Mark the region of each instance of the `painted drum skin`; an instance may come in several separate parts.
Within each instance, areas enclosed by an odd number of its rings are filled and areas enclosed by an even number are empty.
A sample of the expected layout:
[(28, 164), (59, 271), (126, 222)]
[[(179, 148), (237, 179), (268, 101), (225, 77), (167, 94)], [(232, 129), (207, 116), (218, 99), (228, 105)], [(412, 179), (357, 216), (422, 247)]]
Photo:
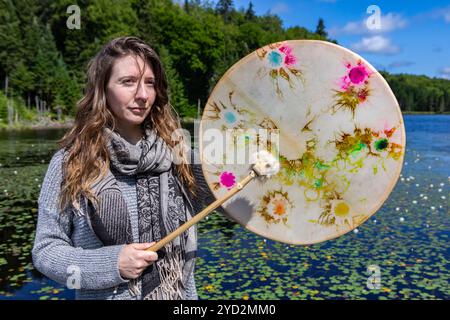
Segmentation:
[(397, 100), (383, 77), (363, 58), (345, 48), (328, 42), (309, 40), (293, 40), (267, 45), (246, 56), (230, 68), (216, 85), (205, 107), (200, 126), (200, 152), (204, 176), (217, 199), (221, 197), (249, 173), (251, 152), (265, 148), (280, 160), (280, 172), (269, 179), (253, 181), (235, 197), (227, 201), (223, 206), (229, 215), (248, 230), (267, 238), (290, 244), (313, 244), (338, 237), (356, 228), (377, 211), (386, 200), (397, 182), (402, 168), (406, 140), (403, 119)]

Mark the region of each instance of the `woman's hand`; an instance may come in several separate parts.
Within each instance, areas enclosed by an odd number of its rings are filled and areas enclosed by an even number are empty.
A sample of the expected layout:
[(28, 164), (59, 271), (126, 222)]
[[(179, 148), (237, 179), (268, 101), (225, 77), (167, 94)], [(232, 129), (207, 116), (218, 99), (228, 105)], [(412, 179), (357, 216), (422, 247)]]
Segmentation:
[(120, 273), (123, 278), (131, 279), (135, 279), (139, 277), (144, 270), (152, 263), (158, 259), (157, 253), (152, 251), (143, 251), (156, 243), (154, 242), (151, 243), (136, 243), (125, 245), (122, 249), (119, 254), (119, 269)]

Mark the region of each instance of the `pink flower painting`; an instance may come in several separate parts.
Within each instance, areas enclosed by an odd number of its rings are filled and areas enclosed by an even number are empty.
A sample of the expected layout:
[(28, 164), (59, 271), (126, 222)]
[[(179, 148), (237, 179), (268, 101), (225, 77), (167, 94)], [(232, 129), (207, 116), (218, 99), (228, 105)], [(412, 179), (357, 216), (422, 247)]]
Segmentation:
[(336, 103), (333, 107), (333, 113), (342, 108), (350, 110), (352, 113), (353, 118), (357, 107), (361, 104), (365, 102), (370, 95), (369, 79), (372, 73), (369, 68), (362, 63), (362, 61), (358, 61), (355, 66), (350, 63), (346, 63), (346, 67), (347, 71), (345, 75), (340, 78), (339, 90), (335, 90)]
[(220, 176), (220, 184), (228, 189), (230, 189), (235, 185), (236, 181), (236, 179), (233, 173), (232, 172), (224, 171)]

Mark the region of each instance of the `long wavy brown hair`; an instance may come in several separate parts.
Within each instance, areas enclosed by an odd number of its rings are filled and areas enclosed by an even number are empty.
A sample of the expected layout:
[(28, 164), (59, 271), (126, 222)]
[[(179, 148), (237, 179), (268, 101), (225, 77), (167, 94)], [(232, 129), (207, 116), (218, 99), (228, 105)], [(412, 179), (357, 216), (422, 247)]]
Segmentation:
[[(84, 196), (95, 204), (99, 203), (91, 188), (94, 183), (104, 177), (110, 165), (109, 156), (103, 131), (105, 127), (115, 129), (115, 119), (107, 104), (106, 95), (106, 89), (115, 60), (128, 55), (142, 58), (151, 67), (155, 77), (156, 98), (149, 114), (142, 124), (143, 129), (148, 126), (155, 129), (158, 135), (172, 148), (184, 138), (178, 135), (178, 141), (173, 141), (172, 134), (176, 129), (181, 129), (179, 117), (169, 101), (167, 90), (168, 83), (165, 72), (158, 55), (148, 44), (136, 37), (119, 37), (106, 44), (88, 64), (85, 94), (77, 104), (77, 111), (73, 127), (67, 132), (59, 142), (60, 147), (65, 149), (67, 153), (63, 166), (63, 179), (61, 187), (60, 208), (63, 209), (70, 205), (80, 210), (80, 198)], [(195, 182), (191, 168), (187, 161), (175, 165), (176, 173), (182, 182), (192, 194), (195, 194)], [(186, 160), (186, 154), (179, 155)]]

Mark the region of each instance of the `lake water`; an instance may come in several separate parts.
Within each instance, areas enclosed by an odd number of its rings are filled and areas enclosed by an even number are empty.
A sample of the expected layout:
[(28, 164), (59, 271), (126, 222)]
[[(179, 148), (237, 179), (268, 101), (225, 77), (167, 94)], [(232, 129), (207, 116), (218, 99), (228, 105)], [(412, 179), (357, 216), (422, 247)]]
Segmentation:
[[(216, 213), (199, 224), (199, 254), (195, 275), (198, 293), (201, 299), (450, 299), (448, 260), (448, 247), (450, 226), (449, 211), (450, 187), (450, 115), (404, 116), (407, 136), (407, 149), (401, 178), (387, 201), (375, 215), (358, 228), (358, 233), (352, 232), (333, 240), (306, 247), (288, 245), (264, 239), (225, 219)], [(42, 181), (50, 159), (57, 148), (56, 142), (63, 134), (65, 130), (36, 130), (32, 131), (0, 132), (0, 299), (74, 299), (74, 292), (48, 279), (32, 267), (31, 256), (37, 213), (37, 201)], [(375, 273), (367, 271), (369, 267), (379, 271), (380, 287), (371, 289), (366, 284)]]

